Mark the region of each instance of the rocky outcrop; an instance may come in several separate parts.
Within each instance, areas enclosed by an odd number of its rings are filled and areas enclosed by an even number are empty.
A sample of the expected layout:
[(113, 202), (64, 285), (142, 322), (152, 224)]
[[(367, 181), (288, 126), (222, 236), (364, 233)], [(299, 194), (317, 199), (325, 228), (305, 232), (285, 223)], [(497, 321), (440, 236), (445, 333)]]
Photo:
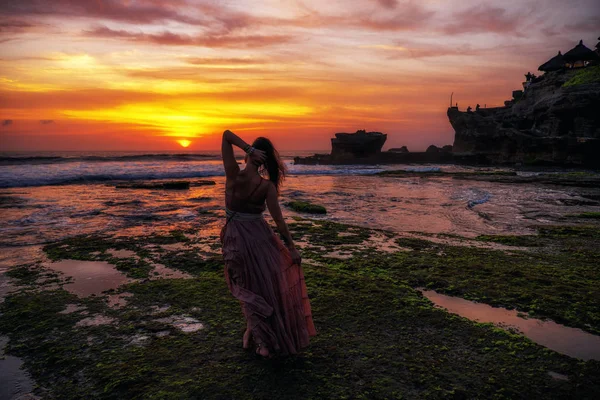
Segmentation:
[(380, 132), (367, 132), (364, 130), (359, 130), (354, 133), (336, 133), (334, 138), (331, 139), (332, 147), (331, 158), (336, 161), (353, 160), (363, 158), (369, 158), (375, 156), (381, 152), (381, 149), (387, 139), (387, 135)]
[(455, 133), (453, 151), (456, 159), (495, 164), (509, 163), (514, 164), (562, 165), (600, 168), (600, 82), (578, 78), (583, 74), (593, 75), (595, 67), (589, 67), (587, 71), (579, 70), (558, 71), (547, 73), (529, 85), (521, 98), (513, 106), (486, 109), (470, 112), (462, 112), (454, 107), (449, 108), (447, 114)]
[(447, 151), (431, 152), (400, 152), (384, 151), (370, 157), (362, 158), (353, 158), (337, 159), (328, 154), (317, 154), (307, 157), (294, 157), (294, 164), (315, 165), (342, 164), (421, 164), (425, 163), (444, 164), (454, 163), (453, 153)]
[(294, 158), (294, 163), (308, 165), (350, 164), (386, 164), (429, 163), (446, 164), (454, 162), (451, 151), (452, 146), (447, 145), (441, 148), (431, 145), (427, 152), (409, 152), (406, 146), (394, 148), (382, 153), (381, 149), (388, 135), (378, 132), (368, 132), (360, 130), (353, 134), (339, 133), (332, 140), (332, 149), (331, 154), (316, 154), (312, 156)]

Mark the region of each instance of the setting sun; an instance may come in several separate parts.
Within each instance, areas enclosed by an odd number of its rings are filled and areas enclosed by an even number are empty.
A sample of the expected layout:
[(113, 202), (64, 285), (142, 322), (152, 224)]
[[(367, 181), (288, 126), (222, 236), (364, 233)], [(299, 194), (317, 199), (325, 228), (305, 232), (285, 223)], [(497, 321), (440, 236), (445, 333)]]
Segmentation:
[(182, 147), (187, 148), (192, 142), (188, 140), (178, 140), (177, 143), (179, 143)]

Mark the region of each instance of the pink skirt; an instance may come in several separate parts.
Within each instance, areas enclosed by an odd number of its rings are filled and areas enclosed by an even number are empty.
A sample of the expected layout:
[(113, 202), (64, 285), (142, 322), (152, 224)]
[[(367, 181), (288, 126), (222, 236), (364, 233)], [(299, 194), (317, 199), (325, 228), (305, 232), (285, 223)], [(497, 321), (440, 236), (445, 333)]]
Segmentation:
[(266, 345), (270, 351), (284, 355), (297, 353), (309, 344), (309, 337), (316, 335), (302, 267), (293, 263), (289, 251), (261, 215), (250, 218), (243, 218), (249, 214), (243, 214), (230, 220), (222, 230), (220, 235), (225, 265), (225, 278), (232, 295), (241, 302), (243, 314), (251, 329), (254, 342)]

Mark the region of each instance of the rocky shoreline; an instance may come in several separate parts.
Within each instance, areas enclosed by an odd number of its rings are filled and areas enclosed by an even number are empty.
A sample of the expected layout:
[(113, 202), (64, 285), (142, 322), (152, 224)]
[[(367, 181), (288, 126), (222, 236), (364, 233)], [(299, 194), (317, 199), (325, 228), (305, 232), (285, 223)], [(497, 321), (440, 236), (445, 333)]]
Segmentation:
[[(563, 69), (546, 73), (528, 83), (525, 92), (517, 91), (519, 95), (502, 107), (461, 111), (456, 107), (448, 108), (447, 113), (449, 121), (455, 131), (454, 145), (440, 148), (432, 145), (424, 152), (409, 152), (405, 146), (384, 151), (380, 150), (388, 135), (378, 132), (358, 131), (354, 134), (340, 133), (332, 141), (332, 150), (330, 154), (317, 154), (307, 157), (295, 157), (294, 163), (312, 165), (348, 164), (430, 164), (541, 166), (551, 166), (600, 169), (600, 79), (600, 66), (591, 66), (584, 69)], [(377, 146), (371, 145), (377, 136)]]

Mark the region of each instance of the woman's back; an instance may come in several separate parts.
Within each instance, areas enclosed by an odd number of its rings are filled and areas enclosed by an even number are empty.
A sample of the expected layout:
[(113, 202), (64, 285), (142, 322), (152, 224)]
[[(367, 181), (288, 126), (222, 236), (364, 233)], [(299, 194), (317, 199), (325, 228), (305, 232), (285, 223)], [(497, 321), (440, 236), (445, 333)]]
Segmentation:
[(226, 206), (229, 210), (236, 212), (249, 213), (258, 214), (264, 212), (266, 208), (265, 201), (268, 189), (268, 184), (266, 180), (259, 178), (260, 180), (248, 178), (242, 170), (231, 185), (227, 183), (225, 196)]

